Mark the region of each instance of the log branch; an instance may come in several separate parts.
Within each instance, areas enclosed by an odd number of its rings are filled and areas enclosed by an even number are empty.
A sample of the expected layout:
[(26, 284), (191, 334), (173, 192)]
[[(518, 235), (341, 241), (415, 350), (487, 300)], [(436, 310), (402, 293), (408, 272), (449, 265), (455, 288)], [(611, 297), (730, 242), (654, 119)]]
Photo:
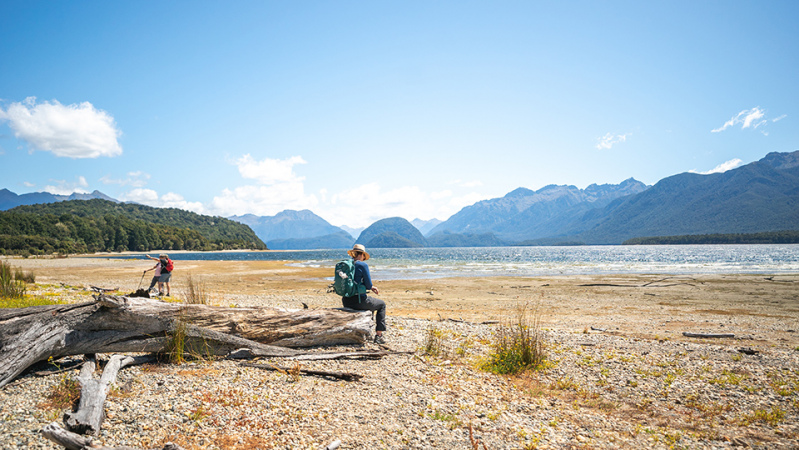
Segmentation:
[(276, 366), (269, 364), (240, 363), (242, 366), (271, 371), (275, 371), (286, 374), (304, 374), (330, 378), (348, 381), (358, 381), (363, 377), (360, 374), (348, 372), (339, 372), (304, 369), (300, 367), (289, 368)]
[(70, 431), (82, 434), (96, 435), (100, 430), (104, 415), (104, 403), (111, 386), (116, 380), (119, 370), (127, 366), (147, 362), (154, 359), (148, 356), (136, 357), (118, 355), (113, 355), (105, 367), (100, 378), (96, 380), (93, 376), (97, 362), (92, 357), (83, 364), (78, 380), (81, 386), (81, 392), (79, 404), (77, 411), (66, 413), (64, 419), (65, 423)]
[(698, 338), (733, 338), (736, 336), (733, 334), (712, 334), (699, 333), (683, 332), (683, 336), (687, 337)]
[[(56, 444), (70, 450), (139, 450), (135, 448), (126, 446), (114, 447), (110, 447), (94, 444), (91, 437), (86, 437), (63, 429), (57, 423), (53, 422), (42, 428), (41, 433), (44, 437)], [(181, 447), (171, 442), (166, 444), (160, 449), (152, 449), (155, 450), (185, 450)]]

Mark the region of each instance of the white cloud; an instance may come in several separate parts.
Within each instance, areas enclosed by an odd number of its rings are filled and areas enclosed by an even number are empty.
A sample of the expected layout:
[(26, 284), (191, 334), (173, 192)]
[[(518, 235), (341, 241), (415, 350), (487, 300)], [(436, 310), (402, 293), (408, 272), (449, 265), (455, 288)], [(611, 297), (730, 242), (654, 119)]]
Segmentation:
[(57, 101), (36, 103), (36, 97), (29, 97), (23, 102), (13, 103), (4, 111), (0, 108), (0, 118), (8, 121), (16, 137), (29, 143), (31, 148), (51, 152), (57, 156), (73, 158), (96, 158), (102, 156), (119, 156), (123, 151), (117, 140), (121, 133), (116, 127), (113, 117), (106, 112), (97, 109), (89, 102), (64, 106)]
[(742, 160), (737, 158), (730, 160), (723, 163), (708, 171), (703, 172), (699, 172), (695, 170), (691, 170), (688, 172), (706, 175), (708, 174), (721, 173), (734, 169), (742, 165)]
[[(310, 209), (316, 207), (319, 202), (316, 196), (304, 194), (304, 177), (297, 176), (293, 169), (296, 164), (307, 164), (301, 156), (294, 156), (284, 160), (267, 158), (257, 161), (249, 153), (232, 162), (237, 166), (242, 178), (255, 180), (259, 185), (247, 185), (223, 190), (221, 194), (213, 198), (208, 208), (215, 213), (222, 216), (249, 214), (268, 216), (274, 215), (286, 209)], [(321, 191), (320, 195), (325, 196), (327, 191)]]
[(24, 186), (30, 188), (35, 187), (35, 184), (30, 182), (28, 182), (26, 181), (22, 183), (23, 185)]
[(319, 203), (315, 195), (305, 195), (303, 183), (298, 181), (279, 183), (269, 186), (242, 186), (232, 189), (224, 189), (221, 195), (214, 197), (209, 208), (215, 214), (227, 217), (233, 215), (252, 214), (264, 216), (271, 216), (287, 209), (301, 210), (302, 209), (314, 209)]
[(614, 135), (611, 133), (607, 133), (606, 135), (597, 139), (597, 144), (595, 147), (600, 150), (605, 149), (610, 149), (616, 144), (625, 142), (628, 136), (632, 136), (632, 133), (626, 133), (622, 135)]
[(127, 172), (127, 178), (121, 179), (114, 179), (107, 175), (103, 176), (100, 181), (107, 185), (115, 184), (123, 186), (130, 186), (139, 188), (146, 186), (151, 176), (148, 174), (140, 171)]
[(256, 179), (259, 183), (269, 185), (284, 182), (291, 182), (298, 179), (304, 179), (297, 177), (293, 170), (293, 166), (297, 164), (306, 164), (306, 162), (301, 156), (294, 156), (285, 160), (273, 159), (266, 158), (260, 161), (255, 160), (250, 154), (246, 154), (235, 162), (241, 175), (246, 179)]
[(156, 191), (151, 189), (138, 188), (130, 191), (120, 196), (119, 200), (130, 202), (134, 202), (154, 207), (171, 208), (175, 208), (190, 211), (201, 214), (207, 214), (206, 207), (200, 202), (190, 202), (185, 200), (181, 195), (170, 192), (160, 197)]
[(89, 193), (88, 189), (88, 183), (84, 176), (78, 176), (76, 182), (69, 182), (65, 180), (48, 180), (51, 182), (56, 184), (54, 185), (48, 185), (44, 187), (43, 191), (58, 195), (69, 195), (73, 193)]
[[(712, 133), (717, 133), (740, 124), (742, 129), (751, 128), (756, 129), (767, 122), (764, 118), (766, 112), (758, 107), (753, 108), (748, 110), (743, 110), (724, 123), (721, 127), (711, 130)], [(785, 116), (783, 116), (773, 121), (779, 120)]]
[(318, 213), (331, 223), (342, 224), (353, 227), (362, 227), (367, 226), (378, 220), (389, 217), (418, 218), (425, 220), (437, 218), (443, 221), (464, 207), (487, 197), (476, 193), (472, 193), (462, 196), (456, 197), (448, 190), (430, 193), (425, 192), (416, 186), (407, 186), (385, 191), (376, 183), (371, 183), (340, 192), (332, 196), (326, 211), (321, 211)]
[(776, 122), (781, 120), (787, 117), (787, 114), (784, 114), (776, 118), (772, 119), (772, 122)]

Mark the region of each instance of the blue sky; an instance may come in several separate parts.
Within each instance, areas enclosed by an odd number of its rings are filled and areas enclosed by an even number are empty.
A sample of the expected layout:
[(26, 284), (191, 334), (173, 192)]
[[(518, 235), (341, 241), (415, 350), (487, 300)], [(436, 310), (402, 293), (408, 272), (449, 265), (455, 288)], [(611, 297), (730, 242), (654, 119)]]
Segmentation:
[(273, 215), (285, 209), (310, 209), (335, 225), (362, 227), (384, 217), (444, 219), (478, 200), (499, 197), (520, 186), (535, 190), (550, 184), (615, 184), (632, 177), (649, 184), (679, 172), (724, 170), (754, 161), (773, 151), (799, 150), (799, 30), (799, 2), (793, 1), (520, 1), (427, 1), (45, 2), (8, 0), (0, 3), (0, 186), (20, 194), (42, 190), (57, 193), (101, 191), (117, 199), (181, 208), (212, 215)]

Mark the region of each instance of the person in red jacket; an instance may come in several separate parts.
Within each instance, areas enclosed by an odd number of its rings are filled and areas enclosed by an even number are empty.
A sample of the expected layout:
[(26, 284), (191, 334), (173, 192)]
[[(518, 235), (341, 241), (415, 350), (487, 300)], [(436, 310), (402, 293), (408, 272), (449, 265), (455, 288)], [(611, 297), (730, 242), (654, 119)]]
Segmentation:
[(166, 254), (161, 254), (158, 259), (148, 255), (144, 255), (148, 258), (159, 262), (161, 266), (161, 270), (158, 283), (159, 289), (159, 295), (163, 295), (170, 296), (170, 287), (171, 273), (173, 266), (172, 262)]

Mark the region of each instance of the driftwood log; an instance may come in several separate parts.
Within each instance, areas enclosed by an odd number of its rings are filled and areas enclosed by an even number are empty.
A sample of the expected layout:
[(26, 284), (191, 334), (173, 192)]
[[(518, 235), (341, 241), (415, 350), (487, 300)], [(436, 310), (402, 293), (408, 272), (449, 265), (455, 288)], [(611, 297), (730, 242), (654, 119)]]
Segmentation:
[(104, 404), (111, 386), (115, 381), (119, 370), (126, 366), (148, 362), (154, 359), (148, 356), (141, 356), (137, 357), (118, 355), (113, 355), (105, 366), (101, 377), (97, 379), (93, 377), (96, 365), (96, 361), (93, 357), (83, 363), (78, 380), (81, 386), (81, 391), (79, 405), (77, 411), (66, 413), (64, 419), (69, 431), (78, 433), (95, 435), (99, 432), (104, 418)]
[(36, 362), (71, 355), (103, 353), (165, 352), (172, 344), (177, 333), (181, 334), (187, 348), (201, 349), (203, 355), (225, 355), (237, 349), (248, 348), (251, 356), (289, 357), (302, 355), (301, 347), (364, 343), (371, 333), (372, 324), (370, 312), (352, 312), (330, 309), (305, 309), (294, 311), (283, 311), (269, 308), (243, 307), (233, 308), (169, 303), (154, 299), (125, 297), (100, 294), (92, 302), (68, 305), (52, 305), (0, 310), (0, 389)]
[[(42, 428), (41, 433), (47, 439), (69, 450), (139, 450), (132, 447), (125, 446), (117, 447), (111, 447), (94, 445), (91, 437), (87, 437), (76, 434), (63, 429), (57, 423), (53, 422)], [(156, 450), (183, 450), (183, 448), (173, 443), (167, 443), (162, 448)]]
[(716, 339), (730, 338), (734, 338), (735, 336), (734, 334), (724, 333), (719, 334), (717, 333), (702, 333), (682, 332), (685, 337), (699, 338)]

